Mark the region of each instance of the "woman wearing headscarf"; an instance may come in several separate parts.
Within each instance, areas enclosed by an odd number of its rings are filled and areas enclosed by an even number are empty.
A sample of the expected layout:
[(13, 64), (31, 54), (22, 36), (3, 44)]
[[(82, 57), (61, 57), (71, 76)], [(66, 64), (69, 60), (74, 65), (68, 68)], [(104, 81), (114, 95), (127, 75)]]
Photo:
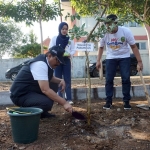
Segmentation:
[[(74, 45), (74, 41), (72, 41), (68, 35), (68, 24), (65, 22), (61, 22), (59, 25), (58, 32), (59, 30), (59, 32), (58, 36), (54, 36), (51, 40), (49, 47), (56, 46), (54, 45), (59, 46), (60, 46), (64, 49), (65, 49), (64, 57), (65, 65), (63, 64), (61, 64), (57, 67), (56, 68), (54, 72), (56, 77), (60, 78), (64, 78), (66, 85), (65, 93), (66, 97), (65, 97), (67, 101), (69, 101), (70, 104), (73, 104), (72, 100), (71, 89), (71, 60), (70, 58), (74, 55), (75, 51)], [(58, 94), (59, 96), (63, 97), (62, 93), (59, 91), (62, 89), (59, 89)]]

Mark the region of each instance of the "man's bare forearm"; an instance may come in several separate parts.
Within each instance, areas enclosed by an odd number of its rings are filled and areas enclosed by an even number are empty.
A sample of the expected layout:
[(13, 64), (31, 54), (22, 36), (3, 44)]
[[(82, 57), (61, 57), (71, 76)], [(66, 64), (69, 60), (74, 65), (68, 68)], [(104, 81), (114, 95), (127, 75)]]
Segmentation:
[(57, 93), (56, 93), (51, 89), (49, 89), (45, 91), (42, 91), (45, 95), (54, 101), (59, 103), (60, 105), (64, 105), (66, 102), (67, 101), (63, 98), (57, 95)]
[(131, 47), (134, 54), (138, 62), (142, 62), (142, 60), (138, 49), (136, 45), (132, 45)]
[(59, 84), (62, 80), (63, 79), (58, 78), (54, 76), (53, 76), (51, 80), (51, 82)]
[(102, 47), (100, 47), (98, 51), (97, 62), (100, 62), (100, 60), (102, 56), (104, 48)]
[(54, 101), (58, 102), (59, 104), (64, 105), (66, 102), (67, 101), (56, 94), (58, 93), (55, 93), (51, 88), (50, 90), (49, 83), (50, 82), (42, 80), (38, 80), (39, 85), (42, 92), (44, 94), (48, 97)]

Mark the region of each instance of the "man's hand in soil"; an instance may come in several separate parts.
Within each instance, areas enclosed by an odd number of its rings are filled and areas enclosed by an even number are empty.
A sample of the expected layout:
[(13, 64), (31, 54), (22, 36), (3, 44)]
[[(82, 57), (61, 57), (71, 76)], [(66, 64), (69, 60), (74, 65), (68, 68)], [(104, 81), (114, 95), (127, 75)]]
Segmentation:
[(69, 102), (66, 101), (66, 102), (63, 106), (65, 110), (71, 113), (72, 113), (73, 109), (71, 105), (70, 106)]
[(59, 87), (61, 87), (61, 92), (64, 92), (66, 85), (65, 84), (65, 80), (64, 82), (63, 78), (59, 84)]

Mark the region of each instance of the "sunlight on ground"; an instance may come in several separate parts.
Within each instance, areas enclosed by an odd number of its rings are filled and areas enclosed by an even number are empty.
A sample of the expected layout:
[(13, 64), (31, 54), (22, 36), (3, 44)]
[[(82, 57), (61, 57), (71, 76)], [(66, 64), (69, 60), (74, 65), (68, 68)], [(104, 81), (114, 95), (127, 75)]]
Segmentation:
[(130, 131), (131, 134), (134, 139), (139, 139), (146, 140), (144, 139), (148, 140), (149, 139), (150, 141), (150, 134), (145, 132), (140, 132), (134, 131)]
[(78, 107), (73, 107), (73, 110), (80, 111), (88, 111), (86, 109)]
[[(147, 101), (138, 101), (140, 100), (136, 101), (132, 100), (134, 101), (132, 101), (131, 99), (130, 103), (133, 104), (147, 104)], [(121, 104), (124, 102), (122, 101), (118, 102), (115, 103)]]
[(0, 110), (0, 117), (3, 117), (7, 115), (7, 111), (5, 110)]

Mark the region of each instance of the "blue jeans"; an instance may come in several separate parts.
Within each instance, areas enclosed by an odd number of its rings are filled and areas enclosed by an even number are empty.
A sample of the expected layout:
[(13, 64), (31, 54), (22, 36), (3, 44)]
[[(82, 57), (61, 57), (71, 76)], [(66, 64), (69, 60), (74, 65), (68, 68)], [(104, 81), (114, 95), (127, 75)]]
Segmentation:
[[(66, 94), (66, 100), (72, 100), (71, 91), (71, 62), (69, 58), (68, 57), (64, 57), (65, 65), (61, 64), (60, 65), (56, 67), (55, 72), (54, 70), (55, 77), (61, 78), (62, 80), (62, 76), (63, 77), (66, 84), (65, 92)], [(61, 86), (58, 91), (58, 95), (62, 97), (63, 97), (62, 93), (60, 92), (61, 88)]]
[(130, 79), (130, 57), (126, 58), (114, 59), (106, 59), (106, 82), (105, 86), (106, 96), (106, 101), (112, 102), (113, 92), (113, 83), (114, 85), (113, 81), (116, 74), (117, 67), (119, 66), (121, 75), (122, 82), (122, 86), (123, 100), (124, 102), (128, 102), (131, 98), (130, 93), (131, 84)]

